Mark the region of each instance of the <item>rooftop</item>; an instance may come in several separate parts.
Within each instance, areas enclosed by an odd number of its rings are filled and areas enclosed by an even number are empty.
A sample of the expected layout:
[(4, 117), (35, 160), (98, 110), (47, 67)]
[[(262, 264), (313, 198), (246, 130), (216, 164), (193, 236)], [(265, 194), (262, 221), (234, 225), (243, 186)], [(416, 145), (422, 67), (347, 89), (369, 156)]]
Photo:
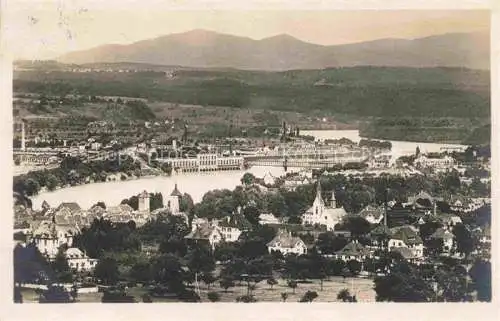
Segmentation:
[(300, 237), (295, 237), (291, 235), (291, 232), (289, 232), (281, 230), (267, 245), (271, 247), (292, 248), (293, 248), (299, 244), (305, 244)]
[(182, 195), (179, 191), (176, 183), (174, 189), (171, 193), (170, 196), (175, 196), (182, 197)]

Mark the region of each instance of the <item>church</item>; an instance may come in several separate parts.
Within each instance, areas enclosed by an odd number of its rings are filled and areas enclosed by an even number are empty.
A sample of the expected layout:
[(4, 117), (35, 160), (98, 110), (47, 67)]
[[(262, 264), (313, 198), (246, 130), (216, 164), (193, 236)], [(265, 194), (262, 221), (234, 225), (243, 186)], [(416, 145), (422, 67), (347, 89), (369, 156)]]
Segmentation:
[(332, 231), (334, 230), (334, 226), (342, 221), (342, 220), (347, 214), (343, 207), (337, 207), (335, 195), (332, 191), (332, 197), (329, 207), (323, 199), (321, 191), (321, 185), (318, 179), (317, 187), (316, 196), (314, 201), (311, 207), (303, 214), (302, 219), (302, 225), (321, 225), (326, 226), (327, 230)]

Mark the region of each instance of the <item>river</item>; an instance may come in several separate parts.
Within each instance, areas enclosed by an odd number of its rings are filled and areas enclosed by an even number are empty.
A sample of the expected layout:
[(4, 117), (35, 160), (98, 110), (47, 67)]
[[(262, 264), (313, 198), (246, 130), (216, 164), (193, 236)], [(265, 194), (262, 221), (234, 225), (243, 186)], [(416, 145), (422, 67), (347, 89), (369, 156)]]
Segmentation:
[[(109, 206), (117, 205), (124, 199), (138, 194), (144, 190), (155, 193), (160, 192), (164, 195), (170, 194), (176, 183), (181, 193), (189, 193), (195, 202), (199, 202), (206, 192), (215, 189), (234, 189), (239, 183), (245, 171), (234, 171), (191, 173), (176, 175), (169, 177), (159, 177), (143, 178), (135, 180), (97, 183), (60, 189), (50, 192), (43, 192), (33, 198), (33, 209), (41, 208), (41, 203), (45, 200), (52, 206), (57, 206), (62, 202), (76, 202), (83, 208), (88, 208), (97, 202), (102, 201)], [(422, 153), (431, 152), (439, 152), (441, 147), (456, 147), (461, 145), (392, 141), (392, 157), (397, 157), (414, 153), (418, 145)], [(321, 140), (330, 138), (337, 139), (345, 137), (358, 143), (361, 138), (357, 130), (322, 130), (320, 131), (302, 131), (306, 135), (311, 135)], [(253, 167), (246, 171), (260, 178), (268, 172), (275, 176), (284, 175), (284, 169), (280, 167)]]

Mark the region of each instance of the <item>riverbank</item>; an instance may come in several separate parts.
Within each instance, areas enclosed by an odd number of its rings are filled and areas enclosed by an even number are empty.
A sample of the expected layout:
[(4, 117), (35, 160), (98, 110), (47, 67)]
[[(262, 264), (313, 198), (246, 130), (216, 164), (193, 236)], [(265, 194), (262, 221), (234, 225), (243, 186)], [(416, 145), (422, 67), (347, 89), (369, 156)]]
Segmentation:
[(399, 119), (382, 119), (370, 121), (359, 128), (360, 136), (364, 138), (383, 140), (408, 141), (427, 143), (462, 144), (472, 144), (481, 145), (490, 143), (491, 130), (488, 118), (475, 120), (465, 119), (454, 119), (440, 118), (436, 119), (422, 118), (401, 118)]

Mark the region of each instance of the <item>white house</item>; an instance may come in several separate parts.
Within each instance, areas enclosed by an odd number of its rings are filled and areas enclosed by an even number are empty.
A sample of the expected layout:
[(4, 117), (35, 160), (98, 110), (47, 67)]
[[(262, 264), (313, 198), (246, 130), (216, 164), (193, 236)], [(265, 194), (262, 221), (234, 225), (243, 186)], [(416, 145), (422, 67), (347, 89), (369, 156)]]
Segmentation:
[(50, 221), (43, 221), (36, 228), (32, 233), (32, 239), (34, 243), (42, 254), (50, 260), (55, 257), (59, 249), (62, 245), (72, 246), (73, 236), (78, 233), (78, 229), (76, 227), (67, 225), (58, 225)]
[(269, 172), (268, 172), (263, 176), (262, 180), (263, 179), (264, 184), (269, 185), (273, 185), (275, 184), (277, 179)]
[(70, 268), (80, 272), (87, 271), (92, 271), (97, 264), (98, 260), (96, 259), (92, 259), (85, 255), (80, 249), (76, 248), (68, 248), (65, 254)]
[(184, 237), (188, 242), (195, 243), (201, 243), (208, 244), (214, 250), (215, 246), (224, 240), (224, 238), (220, 230), (220, 228), (213, 224), (207, 223), (209, 224), (205, 224), (197, 225), (194, 230)]
[(242, 232), (251, 230), (252, 226), (250, 222), (241, 214), (241, 209), (239, 208), (237, 213), (233, 213), (233, 215), (225, 218), (217, 225), (220, 231), (225, 242), (237, 242)]
[(443, 250), (447, 252), (449, 252), (453, 247), (454, 235), (449, 230), (442, 228), (438, 228), (430, 237), (433, 239), (441, 239), (443, 242)]
[(292, 233), (280, 230), (273, 240), (270, 241), (267, 245), (269, 253), (276, 251), (280, 252), (284, 255), (289, 254), (293, 254), (302, 255), (307, 253), (307, 247), (300, 237), (295, 237), (290, 234)]
[(451, 229), (457, 224), (461, 224), (462, 222), (461, 218), (459, 216), (451, 214), (443, 213), (441, 213), (438, 217), (443, 223), (446, 229)]
[(330, 206), (327, 206), (324, 201), (321, 194), (321, 187), (319, 179), (317, 185), (317, 190), (315, 199), (312, 205), (302, 216), (302, 225), (324, 225), (330, 231), (334, 230), (334, 226), (342, 221), (342, 220), (347, 214), (343, 207), (338, 208), (336, 202), (335, 195), (336, 194), (332, 193), (332, 198)]
[(397, 250), (400, 248), (405, 248), (410, 250), (414, 258), (419, 259), (423, 257), (423, 241), (415, 230), (409, 226), (402, 226), (391, 229), (391, 236), (389, 240), (388, 245), (389, 249), (393, 250)]
[(352, 260), (356, 260), (362, 262), (365, 258), (369, 256), (370, 252), (369, 250), (357, 241), (352, 241), (349, 243), (343, 248), (339, 251), (336, 252), (336, 257), (341, 260), (345, 262)]
[(259, 215), (259, 224), (262, 225), (277, 224), (281, 224), (280, 220), (270, 213), (263, 213)]
[(372, 205), (368, 205), (362, 210), (357, 214), (362, 217), (371, 224), (378, 224), (383, 221), (384, 216), (384, 212), (385, 212), (383, 207), (377, 207)]

